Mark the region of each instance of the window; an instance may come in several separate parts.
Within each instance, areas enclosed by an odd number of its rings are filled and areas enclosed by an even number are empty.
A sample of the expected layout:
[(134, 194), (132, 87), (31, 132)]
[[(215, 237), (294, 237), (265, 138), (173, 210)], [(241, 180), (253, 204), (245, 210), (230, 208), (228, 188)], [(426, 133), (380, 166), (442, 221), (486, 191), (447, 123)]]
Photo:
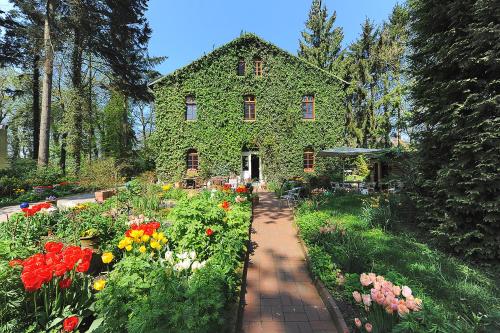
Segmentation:
[(197, 110), (195, 98), (193, 96), (190, 96), (186, 97), (186, 112), (185, 116), (186, 120), (196, 120), (197, 118)]
[(255, 62), (255, 75), (258, 76), (262, 76), (262, 60), (258, 59), (256, 59)]
[(254, 120), (256, 119), (255, 106), (255, 96), (245, 96), (244, 101), (244, 120)]
[(308, 95), (307, 96), (303, 96), (302, 103), (303, 120), (304, 119), (313, 119), (315, 118), (314, 109), (314, 96)]
[(237, 70), (237, 74), (240, 76), (244, 76), (245, 74), (245, 63), (244, 59), (240, 59), (238, 63)]
[(198, 170), (199, 163), (198, 158), (198, 154), (196, 150), (192, 149), (190, 149), (187, 154), (187, 169), (195, 171)]
[(304, 162), (304, 171), (307, 172), (312, 172), (314, 169), (314, 152), (313, 150), (308, 148), (304, 150), (304, 156), (303, 154)]

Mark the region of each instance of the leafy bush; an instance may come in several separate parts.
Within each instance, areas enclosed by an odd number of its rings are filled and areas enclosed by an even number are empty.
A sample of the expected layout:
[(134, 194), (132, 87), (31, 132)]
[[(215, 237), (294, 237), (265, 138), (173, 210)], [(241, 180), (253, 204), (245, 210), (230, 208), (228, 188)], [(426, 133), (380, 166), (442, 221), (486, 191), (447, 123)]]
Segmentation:
[(86, 188), (97, 189), (109, 189), (117, 187), (119, 185), (123, 184), (124, 180), (121, 175), (122, 166), (116, 162), (114, 158), (105, 158), (99, 160), (93, 161), (84, 165), (82, 168), (80, 175), (80, 184)]

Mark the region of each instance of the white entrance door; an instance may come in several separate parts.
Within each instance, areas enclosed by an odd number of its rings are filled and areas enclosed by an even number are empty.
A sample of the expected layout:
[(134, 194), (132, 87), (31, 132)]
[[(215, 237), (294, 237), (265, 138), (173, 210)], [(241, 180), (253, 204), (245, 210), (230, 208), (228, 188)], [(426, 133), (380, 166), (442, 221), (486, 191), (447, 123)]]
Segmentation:
[(254, 180), (258, 181), (262, 179), (262, 169), (261, 167), (262, 163), (259, 155), (257, 151), (246, 151), (242, 153), (242, 172), (241, 176), (244, 181)]

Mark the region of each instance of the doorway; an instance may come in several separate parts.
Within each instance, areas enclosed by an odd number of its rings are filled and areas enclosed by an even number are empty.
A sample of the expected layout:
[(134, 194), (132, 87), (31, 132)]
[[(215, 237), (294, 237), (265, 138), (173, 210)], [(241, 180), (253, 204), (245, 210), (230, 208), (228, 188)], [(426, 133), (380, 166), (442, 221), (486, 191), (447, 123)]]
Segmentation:
[(260, 177), (260, 159), (258, 155), (252, 154), (251, 156), (250, 154), (251, 162), (251, 178), (258, 181)]
[(242, 151), (242, 172), (241, 176), (244, 181), (248, 182), (255, 181), (259, 181), (262, 179), (262, 175), (261, 160), (259, 154), (257, 150), (251, 150), (249, 151)]

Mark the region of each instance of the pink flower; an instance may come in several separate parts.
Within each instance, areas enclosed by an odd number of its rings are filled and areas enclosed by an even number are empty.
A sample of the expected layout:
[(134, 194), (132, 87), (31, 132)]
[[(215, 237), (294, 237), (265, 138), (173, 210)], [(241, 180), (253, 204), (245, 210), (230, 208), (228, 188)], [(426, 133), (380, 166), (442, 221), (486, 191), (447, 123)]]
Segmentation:
[(406, 307), (410, 310), (414, 310), (416, 307), (416, 305), (413, 299), (406, 299), (405, 304)]
[(366, 323), (365, 325), (365, 329), (368, 333), (372, 332), (372, 328), (373, 328), (371, 324), (370, 323)]
[(355, 318), (354, 320), (356, 327), (360, 328), (362, 324), (360, 319), (359, 318)]
[(402, 294), (404, 297), (408, 297), (411, 296), (412, 292), (412, 290), (407, 286), (403, 286), (402, 289)]
[(401, 293), (401, 288), (398, 286), (393, 286), (392, 290), (395, 296), (399, 296)]
[(362, 297), (362, 298), (364, 305), (368, 307), (371, 306), (371, 296), (367, 294), (363, 294)]
[(377, 290), (381, 290), (382, 286), (380, 282), (374, 282), (374, 284), (373, 284), (375, 289)]
[(398, 314), (402, 317), (409, 313), (409, 309), (407, 307), (404, 300), (400, 300), (398, 306)]
[(362, 299), (362, 298), (361, 294), (357, 291), (355, 291), (352, 293), (353, 297), (357, 303), (361, 303)]
[(375, 295), (374, 301), (380, 305), (383, 305), (385, 301), (385, 296), (379, 291), (377, 291)]
[(367, 274), (363, 273), (360, 276), (360, 281), (363, 286), (369, 286), (372, 282), (370, 278)]
[(384, 277), (379, 275), (379, 276), (376, 277), (376, 281), (381, 283), (385, 281), (385, 278)]
[(368, 276), (372, 282), (375, 282), (376, 280), (376, 274), (374, 273), (369, 273)]

